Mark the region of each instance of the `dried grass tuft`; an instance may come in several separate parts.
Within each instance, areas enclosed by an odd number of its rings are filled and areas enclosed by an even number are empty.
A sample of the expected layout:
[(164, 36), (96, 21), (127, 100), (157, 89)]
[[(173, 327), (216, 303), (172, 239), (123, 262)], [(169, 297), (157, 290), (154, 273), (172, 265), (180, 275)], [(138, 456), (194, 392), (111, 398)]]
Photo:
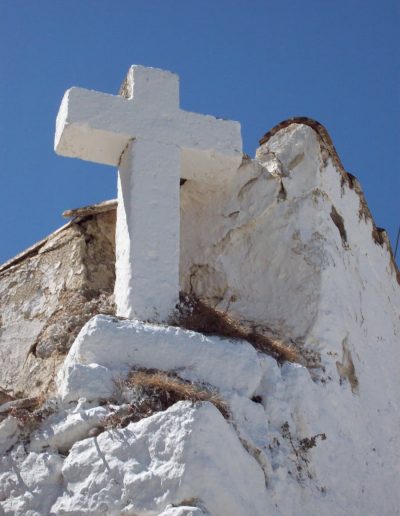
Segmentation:
[(0, 421), (1, 421), (8, 417), (12, 417), (16, 419), (20, 432), (20, 436), (19, 440), (25, 442), (29, 442), (31, 433), (38, 429), (41, 425), (56, 409), (56, 404), (53, 402), (46, 399), (44, 395), (42, 395), (37, 397), (16, 399), (10, 402), (3, 404), (0, 408)]
[(302, 362), (300, 354), (294, 347), (279, 340), (273, 339), (259, 332), (254, 328), (231, 318), (227, 313), (209, 306), (194, 296), (181, 295), (181, 302), (178, 316), (171, 324), (183, 327), (187, 329), (205, 334), (213, 335), (236, 340), (244, 340), (250, 343), (258, 350), (272, 356), (280, 362), (290, 361), (291, 362)]
[(150, 371), (141, 370), (132, 373), (128, 378), (127, 385), (132, 388), (140, 388), (146, 393), (156, 397), (162, 404), (164, 410), (179, 401), (184, 401), (201, 402), (208, 401), (214, 404), (225, 418), (229, 418), (229, 412), (226, 403), (219, 397), (217, 393), (206, 388), (167, 374), (159, 371)]
[(123, 405), (105, 418), (102, 424), (103, 429), (123, 428), (132, 422), (136, 422), (157, 412), (166, 410), (179, 401), (187, 401), (198, 402), (209, 401), (219, 410), (225, 419), (230, 419), (230, 413), (227, 404), (219, 397), (217, 393), (206, 388), (181, 379), (175, 376), (156, 370), (141, 370), (134, 371), (126, 378), (119, 380), (116, 385), (122, 399), (126, 402), (127, 397), (131, 398), (128, 405)]

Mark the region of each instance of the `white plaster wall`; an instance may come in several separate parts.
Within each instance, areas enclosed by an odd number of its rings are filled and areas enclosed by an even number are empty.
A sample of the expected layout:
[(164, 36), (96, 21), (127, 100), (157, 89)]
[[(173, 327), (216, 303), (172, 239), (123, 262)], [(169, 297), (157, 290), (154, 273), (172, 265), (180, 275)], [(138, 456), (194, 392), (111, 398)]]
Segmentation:
[[(373, 242), (371, 222), (359, 217), (360, 202), (357, 193), (346, 185), (341, 186), (341, 176), (330, 161), (324, 164), (315, 132), (310, 127), (296, 125), (281, 131), (268, 142), (268, 150), (259, 151), (259, 161), (245, 160), (230, 183), (226, 182), (221, 188), (213, 188), (188, 180), (181, 189), (181, 289), (191, 291), (234, 316), (269, 328), (277, 334), (295, 341), (317, 352), (322, 348), (320, 331), (315, 329), (322, 324), (329, 328), (329, 313), (343, 317), (343, 328), (347, 327), (349, 318), (355, 317), (354, 310), (359, 310), (357, 301), (350, 296), (375, 299), (387, 296), (385, 307), (369, 300), (371, 322), (365, 321), (364, 326), (376, 327), (375, 321), (381, 318), (398, 321), (396, 311), (399, 305), (399, 291), (395, 273), (387, 249)], [(333, 205), (344, 220), (348, 243), (343, 247), (339, 231), (330, 215)], [(273, 173), (277, 169), (284, 169), (280, 175)], [(336, 352), (341, 352), (341, 342), (336, 347)], [(357, 313), (358, 325), (362, 314)], [(393, 340), (393, 331), (388, 338)], [(349, 289), (354, 283), (358, 287)]]
[[(280, 179), (273, 176), (256, 161), (245, 160), (230, 182), (215, 188), (192, 181), (187, 181), (181, 190), (181, 287), (186, 291), (192, 291), (223, 309), (229, 308), (229, 312), (236, 317), (267, 326), (279, 334), (298, 339), (303, 339), (316, 315), (321, 277), (320, 271), (329, 259), (321, 239), (315, 237), (316, 194), (308, 192), (307, 182), (315, 183), (315, 175), (320, 172), (316, 167), (300, 170), (301, 183), (295, 193), (283, 200)], [(308, 161), (312, 161), (319, 150), (316, 138), (312, 136), (305, 151)]]

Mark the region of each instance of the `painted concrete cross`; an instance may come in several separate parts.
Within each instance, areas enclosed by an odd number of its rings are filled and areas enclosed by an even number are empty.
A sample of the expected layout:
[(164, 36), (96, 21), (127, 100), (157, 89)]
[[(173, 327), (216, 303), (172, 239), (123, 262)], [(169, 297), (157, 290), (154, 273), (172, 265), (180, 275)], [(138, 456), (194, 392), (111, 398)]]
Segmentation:
[(72, 87), (64, 95), (57, 118), (55, 140), (55, 149), (58, 154), (119, 167), (116, 242), (116, 275), (115, 298), (118, 316), (165, 322), (172, 313), (179, 297), (180, 206), (179, 199), (180, 178), (221, 184), (240, 164), (242, 157), (242, 144), (239, 123), (184, 111), (179, 108), (179, 79), (177, 75), (158, 69), (132, 65), (118, 96)]

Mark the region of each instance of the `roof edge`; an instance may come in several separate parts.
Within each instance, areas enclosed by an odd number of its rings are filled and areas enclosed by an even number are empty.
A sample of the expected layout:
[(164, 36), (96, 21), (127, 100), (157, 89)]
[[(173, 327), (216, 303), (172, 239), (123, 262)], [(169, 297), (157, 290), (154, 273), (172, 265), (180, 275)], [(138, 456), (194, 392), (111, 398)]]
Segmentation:
[(71, 218), (71, 220), (53, 232), (15, 256), (0, 265), (0, 275), (4, 272), (17, 265), (24, 260), (37, 254), (42, 247), (47, 243), (49, 239), (57, 235), (68, 228), (72, 225), (81, 221), (90, 216), (114, 210), (117, 208), (117, 199), (113, 199), (92, 205), (74, 209), (64, 211), (62, 215), (66, 218)]

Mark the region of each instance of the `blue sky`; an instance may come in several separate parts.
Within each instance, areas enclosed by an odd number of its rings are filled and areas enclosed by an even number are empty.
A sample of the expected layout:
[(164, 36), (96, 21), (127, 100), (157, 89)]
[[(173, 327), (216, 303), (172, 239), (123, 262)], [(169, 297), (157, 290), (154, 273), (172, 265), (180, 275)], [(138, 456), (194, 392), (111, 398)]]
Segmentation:
[(109, 167), (58, 157), (53, 150), (54, 127), (59, 104), (65, 90), (74, 85), (116, 94), (130, 64), (140, 64), (172, 70), (181, 76), (181, 105), (184, 109), (241, 121), (245, 152), (254, 155), (258, 140), (272, 126), (290, 116), (309, 116), (325, 124), (332, 138), (346, 169), (359, 178), (377, 225), (388, 229), (393, 245), (400, 220), (399, 205), (399, 39), (400, 3), (396, 0), (321, 0), (0, 0), (0, 243), (0, 263), (13, 256), (63, 224), (62, 210), (116, 197), (116, 171)]

